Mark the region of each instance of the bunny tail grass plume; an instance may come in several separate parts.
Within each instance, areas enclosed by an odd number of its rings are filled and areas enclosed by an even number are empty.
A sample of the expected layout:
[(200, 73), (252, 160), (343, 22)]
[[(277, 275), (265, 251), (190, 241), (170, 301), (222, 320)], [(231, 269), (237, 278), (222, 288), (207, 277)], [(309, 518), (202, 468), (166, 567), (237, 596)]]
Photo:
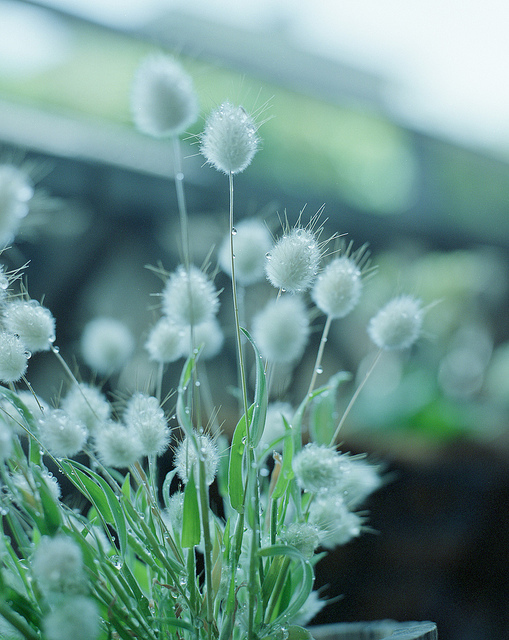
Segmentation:
[(71, 457), (81, 451), (88, 437), (88, 433), (84, 424), (78, 420), (71, 417), (61, 409), (53, 409), (46, 412), (39, 422), (39, 426), (42, 442), (52, 454), (58, 457)]
[(252, 117), (248, 115), (242, 106), (235, 106), (226, 100), (215, 110), (209, 116), (206, 122), (204, 131), (201, 136), (201, 145), (200, 150), (206, 161), (218, 170), (228, 175), (240, 173), (248, 167), (258, 149), (260, 141), (257, 132), (257, 127)]
[(148, 56), (138, 68), (133, 81), (131, 99), (131, 107), (134, 123), (141, 132), (154, 137), (166, 137), (179, 136), (191, 125), (195, 122), (198, 116), (198, 101), (191, 78), (176, 60), (169, 56), (161, 54)]
[(409, 295), (401, 295), (388, 302), (370, 321), (368, 328), (368, 333), (372, 341), (381, 349), (392, 350), (409, 348), (420, 337), (424, 313), (421, 301)]
[(12, 242), (19, 228), (21, 221), (27, 214), (29, 210), (29, 203), (34, 194), (34, 188), (30, 178), (24, 171), (10, 164), (0, 164), (0, 250)]
[(353, 310), (359, 301), (362, 290), (362, 276), (361, 271), (354, 259), (347, 256), (341, 256), (331, 261), (318, 276), (312, 291), (312, 299), (320, 310), (330, 318), (343, 318)]
[(59, 535), (53, 538), (43, 537), (35, 551), (32, 563), (32, 570), (40, 590), (45, 594), (80, 594), (86, 590), (86, 580), (81, 549), (69, 536)]
[(181, 265), (175, 272), (171, 274), (162, 293), (162, 305), (163, 311), (173, 322), (182, 327), (190, 325), (197, 325), (210, 319), (216, 314), (219, 307), (218, 294), (213, 284), (200, 269), (192, 265), (188, 270)]
[(118, 468), (126, 468), (138, 460), (141, 455), (141, 444), (137, 435), (132, 429), (128, 429), (123, 425), (110, 420), (104, 424), (100, 431), (95, 435), (95, 448), (102, 462), (107, 466)]
[(178, 446), (175, 452), (175, 458), (174, 463), (177, 470), (177, 474), (184, 483), (188, 482), (192, 467), (194, 469), (194, 478), (198, 479), (198, 463), (201, 458), (205, 464), (205, 476), (206, 484), (210, 485), (214, 480), (217, 470), (219, 462), (219, 455), (216, 443), (210, 436), (204, 434), (195, 436), (200, 450), (198, 453), (191, 439), (187, 435), (184, 439)]
[(267, 256), (265, 267), (267, 278), (274, 287), (292, 293), (304, 292), (312, 286), (318, 272), (321, 256), (321, 249), (316, 235), (312, 229), (296, 227), (281, 237)]
[(98, 607), (92, 600), (84, 596), (77, 596), (66, 598), (48, 613), (44, 620), (44, 626), (45, 636), (47, 640), (97, 640), (101, 629)]
[(90, 434), (94, 434), (110, 416), (111, 412), (111, 406), (104, 394), (97, 388), (84, 383), (74, 384), (61, 402), (61, 409), (65, 411), (67, 415), (85, 425)]
[(183, 336), (183, 328), (167, 317), (161, 317), (151, 329), (145, 345), (147, 351), (151, 360), (164, 364), (174, 362), (183, 356), (184, 339)]
[[(266, 256), (272, 246), (272, 240), (269, 232), (264, 223), (256, 219), (245, 219), (237, 224), (234, 231), (235, 239), (235, 275), (239, 285), (247, 286), (263, 280), (265, 273), (265, 264)], [(224, 240), (220, 248), (218, 257), (221, 268), (225, 273), (231, 276), (230, 241), (229, 235)]]
[(17, 336), (5, 331), (0, 331), (0, 381), (4, 383), (16, 382), (22, 378), (26, 371), (28, 362), (28, 355), (26, 347)]
[(18, 335), (27, 349), (34, 353), (40, 351), (48, 351), (55, 339), (55, 320), (51, 312), (34, 300), (25, 300), (15, 299), (5, 305), (3, 312), (4, 326), (10, 332)]
[(299, 359), (302, 355), (306, 346), (309, 334), (309, 320), (306, 308), (300, 297), (284, 296), (274, 301), (270, 301), (261, 312), (256, 315), (253, 321), (253, 336), (263, 357), (273, 363), (292, 363)]
[(170, 438), (170, 431), (168, 427), (166, 418), (157, 398), (141, 393), (137, 393), (130, 398), (127, 404), (124, 414), (124, 421), (127, 428), (134, 431), (141, 444), (141, 454), (145, 456), (160, 455), (165, 452), (168, 446)]
[(124, 323), (113, 318), (103, 317), (98, 317), (86, 325), (81, 338), (81, 349), (84, 360), (92, 370), (102, 375), (109, 375), (118, 371), (126, 364), (134, 349), (135, 342), (132, 333)]

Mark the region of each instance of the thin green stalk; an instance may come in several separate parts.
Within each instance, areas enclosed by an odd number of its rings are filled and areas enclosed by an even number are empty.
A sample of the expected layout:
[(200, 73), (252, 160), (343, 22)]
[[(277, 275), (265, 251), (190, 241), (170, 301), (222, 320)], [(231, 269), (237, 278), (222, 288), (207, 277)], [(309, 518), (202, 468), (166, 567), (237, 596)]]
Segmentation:
[(370, 367), (366, 373), (363, 379), (357, 388), (345, 410), (342, 416), (331, 440), (329, 446), (333, 446), (335, 444), (340, 431), (356, 400), (366, 383), (374, 369), (380, 358), (384, 349), (379, 349)]
[(273, 589), (269, 604), (265, 613), (265, 621), (269, 624), (273, 616), (275, 609), (285, 582), (286, 581), (291, 561), (290, 557), (284, 557), (278, 576), (278, 577)]
[(177, 197), (177, 201), (180, 220), (181, 240), (183, 260), (186, 270), (188, 273), (191, 261), (189, 236), (188, 219), (184, 188), (184, 174), (182, 168), (182, 163), (180, 139), (176, 135), (173, 139), (174, 171), (174, 179)]
[(208, 640), (212, 640), (213, 635), (214, 615), (214, 596), (212, 588), (212, 542), (210, 532), (209, 505), (209, 494), (205, 476), (206, 476), (205, 463), (201, 457), (199, 463), (199, 490), (200, 510), (204, 543), (204, 563), (205, 579), (207, 636)]
[(327, 319), (323, 330), (321, 339), (315, 363), (312, 376), (309, 387), (307, 393), (308, 398), (313, 391), (316, 381), (318, 375), (321, 370), (321, 364), (323, 356), (325, 345), (327, 341), (331, 325), (332, 320), (331, 316), (327, 316)]
[(233, 173), (229, 172), (229, 200), (230, 244), (231, 276), (235, 326), (236, 334), (238, 362), (243, 402), (244, 414), (246, 418), (246, 435), (248, 446), (250, 441), (249, 431), (247, 388), (243, 355), (242, 338), (240, 329), (239, 308), (237, 297), (237, 290), (235, 272), (234, 237), (234, 219), (233, 196), (234, 192), (233, 183)]
[(23, 635), (26, 640), (39, 640), (40, 636), (26, 621), (25, 619), (17, 613), (4, 601), (0, 599), (0, 615), (4, 618)]

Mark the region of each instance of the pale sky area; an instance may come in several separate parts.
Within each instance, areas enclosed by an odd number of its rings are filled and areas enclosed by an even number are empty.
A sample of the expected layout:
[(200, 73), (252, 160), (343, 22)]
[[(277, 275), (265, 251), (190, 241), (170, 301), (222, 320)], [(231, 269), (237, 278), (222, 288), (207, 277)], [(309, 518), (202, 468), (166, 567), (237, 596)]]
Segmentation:
[[(259, 30), (280, 25), (293, 45), (320, 55), (346, 62), (377, 73), (390, 80), (394, 89), (387, 98), (389, 109), (402, 121), (425, 131), (509, 158), (509, 84), (507, 74), (509, 55), (509, 38), (506, 33), (509, 22), (509, 2), (502, 0), (237, 0), (73, 0), (41, 0), (41, 4), (53, 5), (116, 26), (132, 28), (154, 19), (164, 11), (176, 9), (235, 26)], [(0, 21), (0, 43), (2, 39), (2, 26)], [(52, 43), (59, 45), (56, 36)], [(30, 41), (35, 44), (35, 34)]]

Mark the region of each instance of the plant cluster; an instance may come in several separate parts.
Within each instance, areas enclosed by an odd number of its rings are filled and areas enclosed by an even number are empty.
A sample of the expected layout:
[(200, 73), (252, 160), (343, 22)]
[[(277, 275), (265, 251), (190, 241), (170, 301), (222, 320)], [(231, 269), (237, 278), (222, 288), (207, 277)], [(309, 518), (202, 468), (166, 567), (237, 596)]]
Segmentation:
[[(348, 315), (359, 301), (368, 264), (368, 250), (322, 240), (318, 216), (285, 229), (276, 242), (259, 219), (245, 219), (234, 225), (233, 176), (247, 168), (259, 147), (259, 124), (241, 107), (225, 102), (209, 116), (199, 142), (206, 161), (229, 178), (230, 232), (218, 254), (218, 264), (231, 278), (237, 356), (239, 415), (230, 443), (226, 443), (209, 404), (202, 364), (220, 353), (225, 337), (216, 317), (221, 297), (207, 271), (192, 264), (179, 138), (199, 112), (192, 82), (175, 60), (159, 55), (144, 61), (134, 79), (132, 98), (133, 117), (139, 129), (150, 135), (167, 137), (173, 142), (183, 262), (170, 273), (159, 270), (165, 282), (160, 295), (160, 319), (149, 329), (144, 347), (159, 369), (156, 383), (121, 400), (107, 397), (98, 383), (78, 382), (55, 345), (55, 320), (49, 310), (29, 297), (18, 273), (0, 273), (0, 457), (1, 461), (0, 634), (4, 640), (134, 640), (217, 640), (308, 639), (305, 626), (325, 603), (314, 589), (314, 567), (327, 551), (356, 538), (367, 526), (360, 505), (382, 482), (379, 468), (362, 456), (353, 456), (337, 450), (338, 434), (362, 383), (340, 421), (336, 420), (335, 391), (347, 375), (341, 371), (322, 386), (316, 385), (331, 323)], [(95, 376), (108, 377), (124, 365), (133, 349), (133, 340), (120, 322), (99, 317), (85, 328), (81, 354)], [(402, 295), (389, 302), (369, 323), (370, 337), (381, 351), (410, 347), (420, 335), (423, 313), (420, 300)], [(315, 317), (325, 317), (322, 337), (306, 395), (296, 409), (272, 396), (271, 385), (281, 367), (291, 371), (303, 355), (310, 333), (310, 302), (316, 306)], [(59, 359), (67, 378), (61, 396), (53, 407), (40, 398), (27, 379), (29, 357), (42, 350)], [(0, 222), (12, 236), (29, 203), (18, 172), (0, 167)], [(274, 286), (274, 297), (252, 318), (245, 319), (239, 291), (264, 278)], [(163, 371), (184, 361), (177, 390), (163, 389)], [(255, 384), (248, 385), (247, 362), (254, 363)]]

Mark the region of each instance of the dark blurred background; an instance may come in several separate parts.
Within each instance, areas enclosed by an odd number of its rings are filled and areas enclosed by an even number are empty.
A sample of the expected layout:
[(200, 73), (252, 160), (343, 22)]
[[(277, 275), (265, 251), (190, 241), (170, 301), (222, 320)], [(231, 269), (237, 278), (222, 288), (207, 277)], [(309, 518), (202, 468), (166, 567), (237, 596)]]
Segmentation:
[[(426, 333), (409, 355), (386, 354), (355, 405), (342, 436), (342, 450), (367, 453), (384, 464), (390, 481), (368, 502), (370, 531), (318, 565), (317, 578), (323, 597), (344, 596), (321, 611), (315, 622), (389, 618), (437, 621), (441, 640), (509, 638), (508, 571), (509, 549), (509, 269), (509, 101), (501, 65), (509, 53), (502, 29), (509, 15), (502, 3), (454, 3), (358, 2), (355, 9), (329, 2), (239, 2), (229, 10), (199, 2), (108, 2), (0, 0), (0, 163), (11, 161), (29, 169), (36, 181), (36, 198), (12, 249), (4, 257), (9, 269), (31, 261), (26, 275), (31, 296), (47, 304), (57, 318), (57, 343), (72, 366), (80, 365), (77, 347), (84, 324), (98, 314), (123, 319), (139, 340), (135, 361), (114, 385), (131, 391), (142, 377), (153, 373), (141, 346), (158, 312), (153, 294), (162, 286), (146, 264), (172, 269), (179, 263), (179, 237), (171, 147), (168, 143), (144, 138), (133, 129), (129, 112), (129, 87), (135, 68), (146, 53), (160, 49), (178, 54), (195, 81), (203, 116), (227, 97), (250, 110), (261, 109), (263, 147), (247, 172), (235, 178), (236, 218), (259, 215), (277, 235), (284, 214), (292, 224), (305, 206), (304, 221), (324, 205), (324, 238), (337, 231), (358, 246), (368, 241), (379, 273), (367, 282), (362, 304), (349, 318), (334, 324), (323, 364), (322, 380), (342, 369), (362, 372), (371, 350), (363, 327), (382, 302), (402, 291), (419, 295), (427, 306)], [(193, 136), (204, 126), (201, 120), (184, 141), (186, 190), (194, 258), (199, 265), (227, 231), (227, 178), (202, 165)], [(225, 430), (232, 429), (236, 402), (225, 389), (236, 382), (229, 351), (206, 365)], [(47, 402), (59, 395), (61, 375), (51, 357), (33, 357), (29, 373), (34, 387)], [(319, 338), (320, 319), (312, 343), (282, 397), (296, 403), (305, 391)], [(345, 406), (356, 383), (339, 388), (338, 412)], [(249, 294), (252, 306), (266, 292), (262, 284)], [(169, 386), (178, 378), (178, 365), (166, 375)], [(217, 288), (229, 286), (225, 274), (216, 275)], [(221, 308), (222, 319), (228, 321), (227, 300)]]

